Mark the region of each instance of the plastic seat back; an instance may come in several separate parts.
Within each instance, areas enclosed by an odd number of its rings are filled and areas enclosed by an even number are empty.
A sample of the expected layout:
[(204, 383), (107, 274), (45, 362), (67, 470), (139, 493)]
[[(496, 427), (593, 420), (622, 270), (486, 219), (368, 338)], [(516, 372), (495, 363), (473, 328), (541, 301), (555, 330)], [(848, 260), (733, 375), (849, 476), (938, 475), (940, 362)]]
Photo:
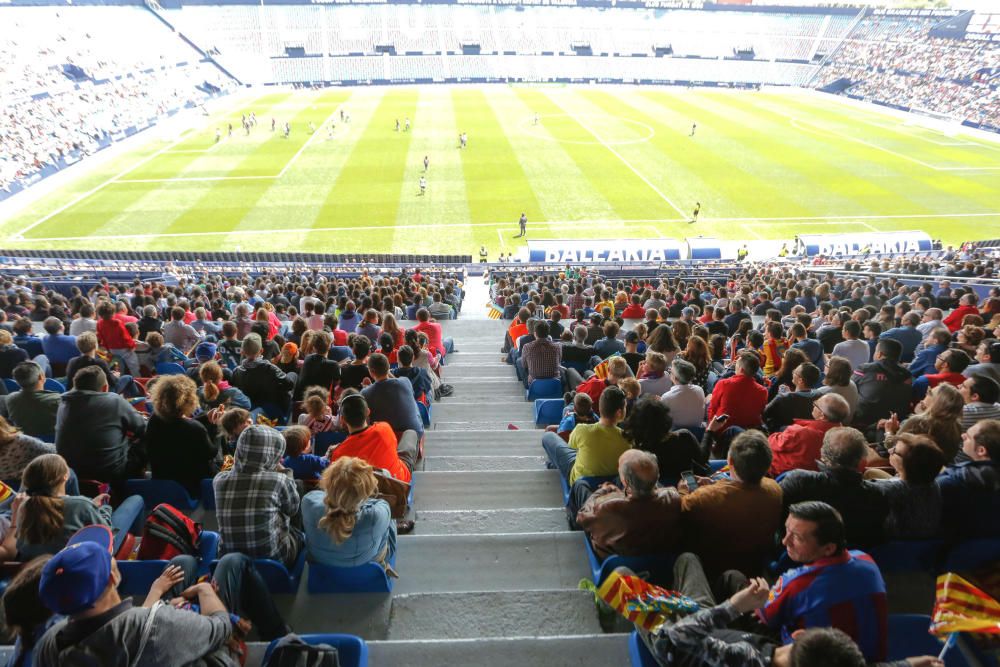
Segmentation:
[(539, 426), (558, 425), (562, 419), (562, 413), (566, 403), (560, 398), (556, 399), (535, 399), (534, 406), (535, 424)]
[(159, 504), (164, 503), (170, 504), (181, 510), (192, 510), (198, 506), (199, 502), (198, 498), (192, 498), (184, 486), (177, 482), (172, 480), (140, 479), (133, 479), (125, 481), (126, 495), (138, 495), (142, 497), (147, 511), (151, 510)]

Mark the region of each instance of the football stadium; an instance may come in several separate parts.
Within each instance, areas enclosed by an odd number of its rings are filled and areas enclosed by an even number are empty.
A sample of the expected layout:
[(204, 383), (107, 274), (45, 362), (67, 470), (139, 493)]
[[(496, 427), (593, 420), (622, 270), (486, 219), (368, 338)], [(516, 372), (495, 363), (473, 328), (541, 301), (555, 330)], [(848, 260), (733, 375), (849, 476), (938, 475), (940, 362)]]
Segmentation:
[(495, 667), (1000, 667), (1000, 6), (989, 0), (0, 0), (0, 661), (11, 667)]

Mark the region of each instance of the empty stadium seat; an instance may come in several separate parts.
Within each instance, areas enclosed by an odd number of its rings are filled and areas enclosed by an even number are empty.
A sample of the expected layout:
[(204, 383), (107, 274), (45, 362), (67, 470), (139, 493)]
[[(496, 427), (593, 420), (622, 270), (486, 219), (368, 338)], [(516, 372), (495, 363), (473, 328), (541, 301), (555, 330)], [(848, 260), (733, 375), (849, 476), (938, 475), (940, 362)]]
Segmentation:
[(416, 401), (417, 408), (424, 426), (428, 428), (431, 424), (432, 416), (432, 409), (430, 405), (426, 405), (422, 402)]
[(201, 496), (200, 498), (202, 507), (207, 510), (214, 511), (216, 508), (213, 482), (213, 478), (201, 479), (200, 488)]
[(560, 423), (565, 405), (564, 401), (561, 399), (536, 399), (534, 403), (534, 413), (536, 426), (541, 426), (556, 425)]
[(65, 393), (67, 390), (65, 386), (60, 382), (52, 378), (45, 378), (43, 389), (46, 391), (51, 391), (59, 393)]
[(902, 572), (931, 572), (937, 567), (944, 552), (944, 543), (940, 540), (900, 540), (887, 542), (870, 548), (868, 552), (876, 563), (883, 574)]
[(528, 387), (526, 391), (526, 400), (531, 401), (542, 398), (560, 398), (562, 395), (562, 382), (558, 379), (535, 379)]
[(20, 386), (11, 378), (4, 378), (3, 382), (9, 393), (20, 391)]
[(956, 544), (947, 551), (941, 570), (945, 572), (964, 572), (977, 569), (991, 562), (1000, 560), (1000, 539), (973, 539)]
[[(307, 576), (307, 590), (311, 593), (323, 594), (332, 593), (386, 593), (392, 591), (394, 579), (388, 576), (384, 568), (379, 564), (372, 562), (355, 567), (337, 567), (309, 562)], [(391, 566), (395, 567), (395, 553), (389, 561)]]

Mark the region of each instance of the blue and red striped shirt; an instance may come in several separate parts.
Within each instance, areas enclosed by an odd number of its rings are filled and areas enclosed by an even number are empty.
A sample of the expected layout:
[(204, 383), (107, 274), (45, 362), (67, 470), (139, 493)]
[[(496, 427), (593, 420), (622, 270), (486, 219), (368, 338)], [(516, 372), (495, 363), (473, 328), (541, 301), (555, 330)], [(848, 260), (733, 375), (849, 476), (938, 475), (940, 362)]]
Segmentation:
[(792, 633), (797, 630), (815, 627), (832, 627), (840, 629), (855, 640), (868, 662), (886, 660), (888, 634), (885, 584), (878, 567), (869, 555), (863, 552), (845, 550), (841, 554), (815, 561), (790, 570), (783, 574), (772, 589), (768, 602), (758, 613), (762, 621), (772, 628), (780, 628), (783, 643), (792, 643)]

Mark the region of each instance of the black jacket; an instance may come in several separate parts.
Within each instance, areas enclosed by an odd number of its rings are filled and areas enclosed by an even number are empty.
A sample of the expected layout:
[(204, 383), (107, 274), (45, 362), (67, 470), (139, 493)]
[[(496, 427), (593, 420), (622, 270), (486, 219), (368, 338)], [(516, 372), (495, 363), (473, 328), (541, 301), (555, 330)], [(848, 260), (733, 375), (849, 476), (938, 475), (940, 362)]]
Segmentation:
[(878, 490), (875, 482), (865, 481), (859, 471), (830, 468), (820, 463), (820, 471), (793, 470), (780, 481), (785, 509), (796, 503), (806, 501), (820, 501), (828, 503), (840, 512), (844, 521), (849, 546), (865, 548), (884, 541), (884, 523), (889, 511), (887, 498)]
[(116, 393), (89, 391), (75, 389), (62, 394), (56, 421), (56, 449), (80, 478), (109, 482), (126, 478), (130, 447), (129, 434), (137, 438), (144, 433), (146, 424), (141, 415), (122, 397)]
[(880, 419), (889, 417), (890, 413), (895, 412), (901, 422), (909, 415), (909, 406), (911, 395), (912, 377), (910, 371), (901, 365), (881, 360), (862, 365), (855, 372), (853, 377), (859, 393), (859, 401), (854, 420), (858, 426), (870, 426)]
[(301, 401), (307, 388), (313, 386), (320, 386), (332, 393), (333, 387), (341, 378), (340, 365), (336, 362), (318, 354), (311, 354), (306, 357), (300, 370), (293, 394), (293, 400)]
[(201, 479), (214, 476), (215, 471), (212, 464), (218, 450), (217, 444), (213, 441), (204, 425), (194, 419), (165, 419), (153, 414), (148, 421), (144, 437), (144, 441), (153, 479), (167, 479), (179, 482), (191, 493), (197, 494)]
[(293, 381), (286, 374), (273, 364), (259, 358), (252, 361), (246, 360), (233, 371), (231, 384), (242, 390), (250, 400), (253, 406), (257, 407), (267, 403), (275, 404), (283, 409), (287, 408), (289, 401), (289, 393), (293, 388)]

